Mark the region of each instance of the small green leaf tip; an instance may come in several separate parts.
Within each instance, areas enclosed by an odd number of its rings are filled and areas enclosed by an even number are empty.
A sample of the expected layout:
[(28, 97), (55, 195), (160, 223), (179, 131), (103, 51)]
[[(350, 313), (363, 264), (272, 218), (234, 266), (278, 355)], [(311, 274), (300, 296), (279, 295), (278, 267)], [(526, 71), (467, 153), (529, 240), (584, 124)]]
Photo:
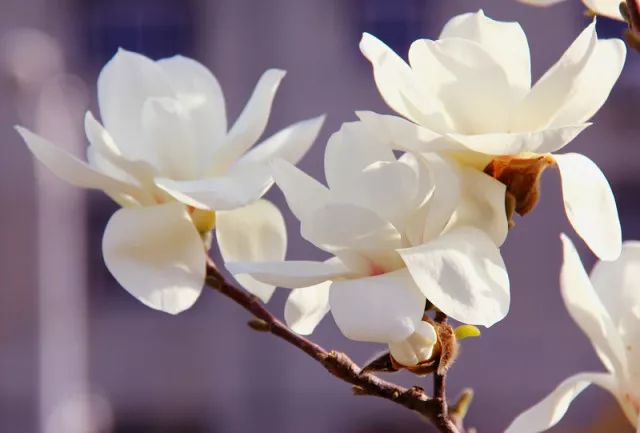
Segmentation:
[(466, 338), (477, 337), (481, 336), (481, 332), (476, 326), (470, 325), (464, 325), (458, 326), (455, 330), (455, 335), (457, 340), (460, 341), (466, 339)]

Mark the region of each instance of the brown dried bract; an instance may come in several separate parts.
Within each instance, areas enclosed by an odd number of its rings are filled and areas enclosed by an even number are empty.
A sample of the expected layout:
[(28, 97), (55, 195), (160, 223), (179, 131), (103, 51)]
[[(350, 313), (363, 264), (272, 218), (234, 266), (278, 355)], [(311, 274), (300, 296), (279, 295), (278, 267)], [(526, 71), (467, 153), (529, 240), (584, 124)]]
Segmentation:
[[(514, 157), (512, 156), (500, 156), (495, 158), (485, 167), (484, 172), (506, 185), (508, 194), (506, 199), (511, 201), (515, 200), (515, 211), (521, 216), (526, 214), (533, 210), (539, 199), (540, 181), (540, 177), (545, 168), (556, 163), (551, 155), (536, 155), (531, 157), (527, 156)], [(511, 206), (513, 210), (513, 202)]]
[(628, 24), (628, 28), (625, 32), (625, 37), (629, 45), (637, 51), (640, 51), (640, 0), (626, 0), (620, 4), (620, 13)]

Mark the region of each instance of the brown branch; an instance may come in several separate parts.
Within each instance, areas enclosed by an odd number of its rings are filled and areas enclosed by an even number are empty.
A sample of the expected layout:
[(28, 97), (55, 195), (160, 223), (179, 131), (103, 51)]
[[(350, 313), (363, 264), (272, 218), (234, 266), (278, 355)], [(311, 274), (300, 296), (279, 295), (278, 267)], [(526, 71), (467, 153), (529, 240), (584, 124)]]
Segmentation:
[(207, 263), (207, 272), (206, 283), (244, 308), (256, 317), (250, 324), (254, 329), (270, 333), (286, 341), (301, 350), (321, 364), (332, 375), (352, 385), (354, 394), (375, 396), (389, 400), (419, 414), (430, 421), (443, 433), (464, 433), (464, 430), (456, 426), (456, 422), (449, 416), (445, 393), (445, 374), (439, 375), (434, 373), (434, 384), (435, 398), (430, 398), (422, 388), (415, 386), (408, 389), (382, 379), (369, 372), (361, 372), (361, 368), (345, 354), (337, 351), (329, 351), (317, 344), (295, 333), (268, 311), (257, 297), (252, 295), (228, 282), (218, 270), (210, 258)]

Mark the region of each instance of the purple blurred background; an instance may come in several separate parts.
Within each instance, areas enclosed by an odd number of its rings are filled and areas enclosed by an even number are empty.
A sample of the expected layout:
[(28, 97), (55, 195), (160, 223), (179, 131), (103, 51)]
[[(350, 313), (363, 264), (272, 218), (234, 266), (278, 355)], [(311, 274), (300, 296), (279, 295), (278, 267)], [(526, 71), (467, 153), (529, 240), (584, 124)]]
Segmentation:
[[(183, 52), (210, 67), (223, 86), (231, 119), (237, 116), (262, 71), (273, 66), (289, 71), (275, 102), (268, 134), (298, 120), (327, 112), (328, 119), (319, 140), (300, 166), (321, 180), (325, 139), (344, 121), (353, 120), (356, 108), (389, 112), (377, 92), (369, 65), (357, 50), (361, 31), (374, 33), (404, 55), (413, 39), (436, 36), (446, 20), (455, 14), (483, 8), (492, 18), (522, 22), (532, 49), (534, 79), (540, 76), (562, 53), (588, 21), (578, 0), (571, 0), (550, 9), (535, 9), (507, 0), (1, 0), (0, 5), (0, 199), (3, 204), (0, 221), (0, 433), (205, 433), (234, 432), (368, 433), (430, 431), (416, 416), (383, 400), (352, 396), (348, 385), (336, 381), (303, 354), (269, 336), (253, 332), (246, 326), (247, 314), (217, 294), (206, 290), (194, 308), (176, 317), (147, 309), (118, 286), (105, 269), (100, 253), (101, 231), (116, 206), (100, 193), (79, 191), (58, 181), (34, 162), (11, 125), (24, 123), (75, 152), (83, 153), (82, 116), (87, 107), (95, 110), (95, 84), (98, 72), (119, 46), (158, 58)], [(558, 233), (568, 229), (562, 208), (557, 171), (551, 170), (544, 174), (541, 205), (523, 221), (519, 220), (503, 249), (512, 280), (512, 307), (508, 319), (483, 332), (482, 338), (464, 341), (461, 356), (449, 376), (451, 397), (467, 385), (477, 392), (466, 422), (483, 433), (501, 432), (515, 415), (538, 400), (569, 375), (584, 370), (603, 370), (588, 342), (564, 311), (557, 284), (561, 255)], [(608, 176), (617, 195), (625, 239), (640, 238), (639, 120), (634, 104), (640, 104), (640, 54), (630, 53), (624, 72), (609, 101), (594, 119), (595, 123), (568, 147), (592, 157)], [(613, 398), (594, 387), (579, 397), (555, 432), (631, 432)], [(325, 346), (346, 351), (360, 363), (380, 347), (347, 341), (327, 316), (313, 337)], [(276, 187), (267, 195), (284, 209), (290, 233), (289, 258), (321, 259), (324, 255), (298, 236), (298, 224), (288, 211)], [(624, 25), (601, 19), (599, 35), (619, 36)], [(429, 387), (428, 380), (399, 374), (397, 381)], [(271, 309), (281, 316), (284, 290), (271, 301)], [(586, 265), (594, 263), (591, 254), (578, 242)]]

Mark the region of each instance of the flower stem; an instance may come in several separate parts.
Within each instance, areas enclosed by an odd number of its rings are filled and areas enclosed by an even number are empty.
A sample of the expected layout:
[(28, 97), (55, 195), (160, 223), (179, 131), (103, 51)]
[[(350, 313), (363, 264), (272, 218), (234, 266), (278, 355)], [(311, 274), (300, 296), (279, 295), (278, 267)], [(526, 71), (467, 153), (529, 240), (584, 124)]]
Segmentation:
[(258, 298), (229, 283), (219, 271), (210, 258), (207, 263), (207, 272), (206, 283), (247, 310), (260, 320), (260, 331), (268, 332), (282, 339), (301, 350), (318, 362), (332, 375), (352, 385), (354, 394), (374, 396), (386, 399), (418, 413), (428, 420), (442, 433), (464, 433), (463, 429), (459, 428), (449, 415), (445, 392), (446, 384), (446, 374), (434, 374), (434, 398), (430, 398), (422, 388), (415, 386), (410, 388), (406, 388), (384, 380), (368, 372), (362, 372), (360, 367), (345, 354), (337, 351), (329, 351), (306, 338), (295, 333), (268, 311)]

